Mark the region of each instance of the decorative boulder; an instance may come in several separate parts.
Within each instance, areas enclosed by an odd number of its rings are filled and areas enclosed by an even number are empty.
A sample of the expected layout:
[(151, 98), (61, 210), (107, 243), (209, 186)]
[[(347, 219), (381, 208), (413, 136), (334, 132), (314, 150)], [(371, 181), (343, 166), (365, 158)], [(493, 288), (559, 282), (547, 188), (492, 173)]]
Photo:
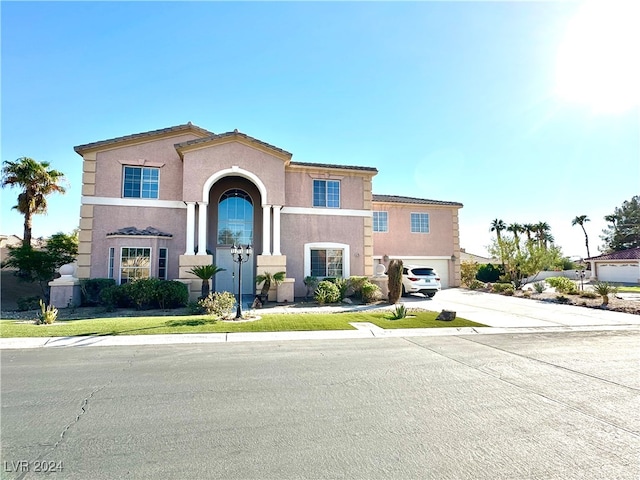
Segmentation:
[(456, 317), (456, 312), (454, 311), (442, 310), (440, 314), (436, 317), (436, 320), (449, 321), (453, 321)]

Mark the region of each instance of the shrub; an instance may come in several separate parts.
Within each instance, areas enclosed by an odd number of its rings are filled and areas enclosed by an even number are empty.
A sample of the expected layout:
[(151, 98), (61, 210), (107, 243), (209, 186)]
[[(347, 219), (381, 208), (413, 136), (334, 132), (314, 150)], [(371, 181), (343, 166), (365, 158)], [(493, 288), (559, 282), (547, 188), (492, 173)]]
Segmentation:
[(206, 297), (198, 301), (198, 305), (203, 309), (206, 314), (215, 316), (219, 318), (225, 318), (230, 316), (236, 301), (235, 296), (229, 292), (213, 292)]
[(81, 297), (81, 306), (95, 306), (101, 304), (100, 295), (105, 288), (116, 285), (115, 279), (103, 278), (95, 278), (93, 279), (84, 279), (80, 281)]
[(381, 292), (378, 286), (368, 281), (367, 281), (362, 284), (361, 291), (361, 298), (364, 303), (372, 303), (380, 300), (381, 296)]
[(100, 293), (100, 304), (105, 307), (108, 312), (118, 307), (128, 307), (132, 306), (131, 300), (126, 293), (124, 285), (115, 285), (104, 288)]
[(44, 302), (41, 299), (39, 302), (41, 312), (35, 324), (51, 324), (55, 322), (57, 318), (58, 314), (58, 309), (51, 305), (46, 306)]
[(331, 281), (323, 280), (318, 285), (314, 293), (314, 299), (320, 304), (331, 303), (335, 303), (339, 301), (340, 297), (340, 292), (337, 286)]
[(512, 283), (495, 283), (492, 287), (492, 291), (496, 293), (502, 293), (508, 295), (513, 295), (515, 289)]
[(351, 276), (348, 280), (349, 285), (347, 291), (347, 296), (353, 296), (358, 299), (362, 301), (362, 286), (368, 281), (367, 277), (363, 276)]
[(316, 277), (312, 276), (308, 276), (304, 278), (304, 283), (307, 289), (306, 292), (306, 298), (307, 298), (314, 292), (318, 285), (319, 281)]
[(496, 267), (491, 263), (479, 266), (477, 271), (476, 278), (477, 279), (485, 283), (492, 283), (497, 281), (502, 273), (504, 273), (501, 266)]
[(186, 307), (188, 314), (193, 315), (200, 315), (205, 313), (205, 312), (204, 308), (200, 305), (199, 301), (189, 301), (186, 306)]
[(123, 286), (125, 293), (131, 300), (137, 309), (141, 310), (150, 309), (158, 306), (157, 299), (158, 295), (157, 294), (159, 286), (162, 280), (155, 278), (141, 278), (125, 284)]
[(584, 298), (593, 299), (597, 298), (598, 296), (595, 292), (589, 291), (584, 291), (580, 293), (580, 297)]
[(614, 294), (617, 292), (617, 288), (607, 282), (597, 282), (594, 286), (594, 291), (604, 299), (602, 305), (606, 307), (609, 301), (609, 294)]
[(570, 299), (564, 295), (557, 295), (556, 298), (556, 300), (558, 303), (565, 304), (569, 303)]
[(571, 280), (567, 278), (563, 277), (551, 277), (546, 279), (546, 281), (551, 287), (555, 288), (556, 292), (560, 293), (571, 294), (576, 294), (578, 291), (575, 283)]
[(389, 264), (388, 273), (388, 300), (391, 305), (397, 303), (402, 293), (402, 280), (403, 264), (402, 260), (396, 259), (392, 259)]
[(537, 282), (533, 284), (533, 286), (534, 290), (539, 294), (543, 293), (545, 289), (545, 283), (543, 282)]
[(34, 296), (29, 296), (19, 297), (16, 302), (19, 311), (24, 311), (37, 309), (41, 300), (40, 296), (36, 295), (32, 295)]
[(157, 303), (160, 308), (165, 309), (177, 308), (185, 306), (189, 299), (189, 293), (186, 285), (178, 281), (170, 281), (162, 280), (156, 285), (155, 298)]
[(392, 320), (396, 320), (406, 318), (408, 312), (404, 304), (401, 304), (396, 306), (395, 310), (392, 312), (391, 317)]
[(479, 266), (477, 262), (471, 261), (465, 261), (461, 263), (461, 280), (462, 284), (468, 287), (476, 280), (476, 276), (478, 272)]
[(471, 281), (471, 282), (468, 286), (469, 289), (474, 290), (475, 290), (486, 287), (484, 286), (486, 285), (482, 282), (476, 279), (475, 279)]
[(347, 296), (347, 292), (349, 287), (349, 283), (347, 279), (341, 278), (336, 278), (333, 283), (336, 285), (339, 291), (339, 301), (341, 301)]

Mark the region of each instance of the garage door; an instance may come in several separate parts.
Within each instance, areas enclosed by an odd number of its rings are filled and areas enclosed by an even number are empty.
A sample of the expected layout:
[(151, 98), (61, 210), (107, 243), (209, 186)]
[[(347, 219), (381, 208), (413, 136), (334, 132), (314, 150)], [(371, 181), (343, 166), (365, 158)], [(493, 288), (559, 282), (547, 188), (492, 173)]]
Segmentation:
[(634, 283), (638, 283), (640, 275), (640, 269), (638, 264), (598, 264), (597, 268), (598, 275), (597, 273), (598, 280), (609, 282)]
[(408, 260), (403, 260), (404, 265), (413, 265), (426, 266), (435, 269), (440, 277), (441, 281), (441, 285), (443, 289), (449, 287), (449, 265), (450, 261), (443, 259), (412, 259)]

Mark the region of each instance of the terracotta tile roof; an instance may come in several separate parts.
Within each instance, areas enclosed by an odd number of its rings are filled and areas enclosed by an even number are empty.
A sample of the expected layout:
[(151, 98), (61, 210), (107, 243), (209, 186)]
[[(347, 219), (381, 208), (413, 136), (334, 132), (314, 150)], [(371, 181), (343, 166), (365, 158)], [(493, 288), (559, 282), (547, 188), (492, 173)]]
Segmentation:
[(292, 156), (292, 154), (280, 148), (247, 135), (236, 130), (232, 132), (227, 132), (219, 134), (211, 134), (206, 137), (187, 141), (175, 145), (176, 150), (183, 147), (200, 144), (227, 137), (239, 137), (247, 140), (252, 143), (256, 143), (262, 146), (290, 157)]
[(186, 124), (178, 125), (161, 129), (118, 137), (76, 146), (73, 148), (79, 155), (84, 151), (101, 147), (113, 145), (131, 140), (142, 139), (149, 137), (159, 136), (167, 133), (178, 132), (196, 132), (208, 136), (213, 135), (213, 133), (194, 125), (190, 122)]
[(637, 248), (633, 248), (621, 251), (613, 252), (606, 254), (585, 259), (586, 260), (640, 260), (640, 247), (635, 247)]
[(114, 232), (108, 233), (107, 236), (118, 235), (141, 236), (150, 236), (169, 237), (173, 237), (173, 234), (163, 232), (153, 227), (149, 226), (147, 228), (142, 230), (135, 227), (126, 227), (118, 230)]
[(290, 165), (295, 166), (305, 166), (323, 168), (334, 168), (341, 169), (354, 170), (374, 172), (379, 172), (376, 168), (372, 167), (356, 166), (345, 165), (329, 164), (316, 163), (304, 162), (291, 162)]
[(391, 195), (387, 195), (373, 194), (373, 201), (394, 203), (411, 204), (437, 205), (448, 206), (454, 206), (463, 207), (463, 204), (458, 202), (443, 201), (401, 196)]

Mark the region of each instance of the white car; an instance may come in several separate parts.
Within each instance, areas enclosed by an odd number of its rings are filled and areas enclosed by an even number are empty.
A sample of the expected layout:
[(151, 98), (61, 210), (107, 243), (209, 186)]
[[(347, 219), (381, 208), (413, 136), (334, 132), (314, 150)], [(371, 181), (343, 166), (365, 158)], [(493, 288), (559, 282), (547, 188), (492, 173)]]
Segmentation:
[(430, 298), (434, 296), (441, 288), (440, 278), (436, 271), (431, 267), (419, 266), (403, 266), (402, 287), (402, 295), (406, 296), (413, 293), (421, 293)]

